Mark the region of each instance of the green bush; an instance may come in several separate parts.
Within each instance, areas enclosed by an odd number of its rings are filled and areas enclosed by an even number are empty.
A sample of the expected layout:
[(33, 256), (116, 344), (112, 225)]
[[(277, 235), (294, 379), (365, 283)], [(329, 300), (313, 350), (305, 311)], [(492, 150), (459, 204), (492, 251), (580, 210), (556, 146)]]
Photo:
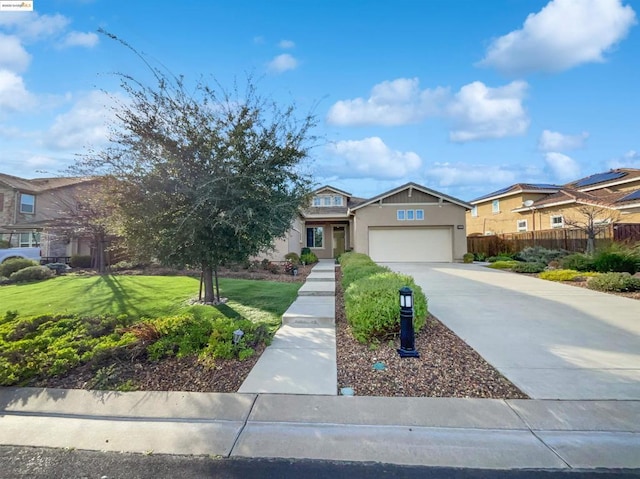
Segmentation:
[(589, 256), (579, 253), (575, 253), (564, 257), (560, 261), (560, 267), (563, 269), (579, 271), (594, 271), (593, 259)]
[(573, 281), (579, 278), (599, 276), (599, 273), (587, 272), (582, 272), (574, 270), (566, 269), (560, 269), (556, 270), (550, 270), (539, 273), (539, 278), (552, 281)]
[(289, 261), (290, 262), (294, 265), (298, 265), (300, 262), (300, 257), (297, 253), (293, 252), (292, 252), (285, 254), (285, 260)]
[(496, 256), (491, 256), (486, 258), (486, 261), (492, 263), (499, 261), (512, 261), (513, 259), (511, 256), (503, 254)]
[(493, 262), (487, 266), (490, 268), (497, 269), (508, 269), (512, 268), (518, 264), (520, 263), (520, 262), (513, 260), (508, 259), (510, 260), (500, 260)]
[(0, 264), (0, 276), (10, 277), (14, 273), (22, 269), (33, 266), (38, 264), (34, 261), (23, 258), (13, 258), (7, 260)]
[(636, 278), (625, 272), (611, 272), (601, 274), (588, 280), (587, 287), (594, 290), (603, 291), (627, 292), (640, 291), (640, 278)]
[(552, 250), (539, 246), (532, 247), (528, 247), (524, 249), (516, 255), (516, 259), (527, 262), (536, 263), (541, 263), (547, 265), (552, 261), (556, 261), (568, 255), (568, 252), (564, 250)]
[(477, 261), (482, 262), (486, 261), (487, 255), (486, 253), (482, 252), (477, 252), (472, 254), (474, 254), (474, 260)]
[(379, 273), (389, 272), (390, 270), (386, 267), (381, 266), (377, 264), (367, 255), (359, 253), (345, 253), (340, 258), (342, 277), (341, 283), (344, 290), (346, 291), (353, 282)]
[(390, 272), (383, 272), (359, 280), (353, 283), (344, 293), (346, 318), (350, 325), (353, 336), (362, 343), (384, 340), (399, 333), (399, 290), (406, 285), (413, 290), (414, 312), (414, 331), (418, 331), (425, 325), (427, 313), (427, 300), (420, 287), (416, 285), (412, 277)]
[(4, 276), (0, 276), (0, 285), (4, 285), (9, 284), (11, 283), (10, 279)]
[(311, 253), (311, 249), (308, 247), (303, 247), (301, 250), (301, 256), (306, 254)]
[(611, 272), (626, 272), (632, 274), (636, 274), (638, 267), (638, 258), (634, 255), (620, 251), (604, 251), (597, 253), (593, 259), (593, 266), (595, 271), (604, 273)]
[(309, 253), (302, 254), (300, 257), (300, 262), (308, 265), (317, 263), (318, 262), (318, 258), (317, 257), (313, 252), (309, 252)]
[(9, 241), (5, 240), (0, 240), (0, 249), (5, 249), (10, 248), (10, 244)]
[(73, 268), (91, 268), (92, 264), (92, 260), (90, 255), (72, 255), (70, 259), (69, 265)]
[(48, 279), (55, 276), (55, 272), (45, 266), (31, 266), (15, 272), (9, 277), (11, 282), (18, 283), (32, 281), (38, 281)]
[(519, 263), (512, 267), (512, 271), (518, 273), (540, 273), (544, 271), (546, 267), (545, 263), (529, 262), (525, 262), (523, 263)]
[(474, 260), (474, 255), (471, 253), (465, 253), (463, 256), (463, 262), (466, 263), (472, 263)]

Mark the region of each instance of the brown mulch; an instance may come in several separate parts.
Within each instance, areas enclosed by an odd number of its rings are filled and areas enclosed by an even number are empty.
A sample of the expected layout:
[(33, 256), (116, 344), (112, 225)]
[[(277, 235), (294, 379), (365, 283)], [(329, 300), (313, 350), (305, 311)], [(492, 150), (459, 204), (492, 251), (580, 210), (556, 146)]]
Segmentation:
[[(340, 281), (340, 272), (336, 273), (336, 333), (339, 388), (351, 387), (357, 396), (451, 397), (498, 398), (529, 398), (483, 359), (479, 354), (433, 316), (429, 315), (426, 325), (415, 336), (415, 348), (420, 353), (420, 358), (400, 358), (397, 352), (399, 339), (380, 343), (375, 347), (360, 343), (353, 338), (344, 313), (344, 299)], [(384, 365), (385, 369), (381, 370), (373, 368), (376, 363)]]

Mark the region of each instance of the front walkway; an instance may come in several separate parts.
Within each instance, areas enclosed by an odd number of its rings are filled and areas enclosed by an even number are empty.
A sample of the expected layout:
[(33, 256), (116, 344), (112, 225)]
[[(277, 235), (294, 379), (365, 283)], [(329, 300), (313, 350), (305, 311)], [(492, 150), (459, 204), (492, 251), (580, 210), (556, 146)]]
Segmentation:
[(271, 344), (264, 352), (238, 391), (240, 393), (259, 393), (337, 395), (337, 375), (335, 329), (335, 260), (321, 260), (313, 268), (305, 283), (298, 292), (298, 297), (282, 317), (282, 326), (276, 333)]

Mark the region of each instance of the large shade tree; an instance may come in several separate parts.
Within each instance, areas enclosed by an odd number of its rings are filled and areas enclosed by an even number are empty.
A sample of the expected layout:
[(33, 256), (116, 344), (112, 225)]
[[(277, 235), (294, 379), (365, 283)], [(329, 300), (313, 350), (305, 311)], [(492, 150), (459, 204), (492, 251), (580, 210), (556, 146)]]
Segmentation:
[(201, 81), (189, 88), (182, 77), (175, 77), (145, 62), (154, 78), (149, 85), (121, 73), (121, 86), (128, 98), (118, 106), (110, 147), (86, 156), (79, 163), (79, 169), (109, 176), (112, 200), (117, 206), (123, 233), (134, 250), (157, 258), (167, 265), (200, 267), (203, 274), (205, 302), (218, 301), (217, 268), (228, 261), (241, 260), (259, 253), (272, 245), (275, 239), (284, 235), (306, 199), (312, 183), (305, 169), (313, 138), (310, 133), (315, 124), (313, 115), (298, 117), (294, 105), (283, 107), (258, 94), (255, 83), (250, 77), (242, 88), (235, 85), (230, 91), (215, 83), (213, 87)]

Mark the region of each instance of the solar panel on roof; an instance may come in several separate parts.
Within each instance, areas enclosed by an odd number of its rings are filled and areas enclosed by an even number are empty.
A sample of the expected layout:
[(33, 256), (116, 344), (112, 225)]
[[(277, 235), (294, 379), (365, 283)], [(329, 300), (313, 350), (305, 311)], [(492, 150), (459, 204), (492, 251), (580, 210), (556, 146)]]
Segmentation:
[(617, 202), (620, 202), (634, 200), (640, 200), (640, 190), (637, 190), (617, 200)]
[(595, 174), (581, 180), (574, 184), (577, 187), (582, 187), (620, 178), (626, 175), (626, 172), (616, 171), (610, 171), (610, 172)]
[(531, 184), (530, 186), (537, 188), (552, 189), (560, 189), (560, 186), (552, 184)]
[(475, 199), (474, 201), (499, 195), (505, 193), (513, 188), (513, 184), (511, 186), (498, 190), (483, 196)]

